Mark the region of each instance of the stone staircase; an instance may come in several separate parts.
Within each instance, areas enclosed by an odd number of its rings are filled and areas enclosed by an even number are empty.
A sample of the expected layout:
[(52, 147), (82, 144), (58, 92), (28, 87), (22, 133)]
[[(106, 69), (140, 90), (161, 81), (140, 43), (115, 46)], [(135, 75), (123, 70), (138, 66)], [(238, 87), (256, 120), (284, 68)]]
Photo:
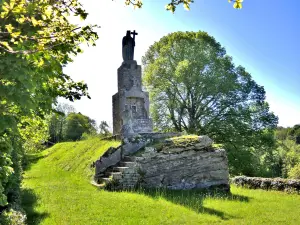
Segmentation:
[(135, 188), (138, 182), (140, 176), (139, 175), (137, 171), (136, 163), (135, 158), (134, 156), (125, 156), (121, 161), (114, 166), (110, 167), (105, 171), (104, 176), (98, 178), (97, 183), (93, 181), (93, 185), (94, 185), (100, 188), (117, 189), (130, 189)]

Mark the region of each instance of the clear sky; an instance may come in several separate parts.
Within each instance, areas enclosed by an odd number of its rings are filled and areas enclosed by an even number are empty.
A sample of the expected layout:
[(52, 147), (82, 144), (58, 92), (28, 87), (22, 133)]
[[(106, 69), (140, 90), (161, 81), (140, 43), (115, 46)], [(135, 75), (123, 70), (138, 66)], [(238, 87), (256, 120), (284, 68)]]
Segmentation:
[(206, 31), (225, 47), (228, 55), (232, 56), (235, 64), (244, 66), (258, 84), (265, 87), (267, 98), (271, 109), (279, 118), (279, 126), (292, 126), (300, 122), (300, 0), (281, 1), (277, 0), (244, 0), (242, 11), (234, 9), (227, 0), (196, 0), (191, 6), (191, 11), (186, 11), (180, 5), (174, 14), (165, 10), (164, 6), (170, 0), (144, 0), (144, 5), (142, 9), (135, 9), (124, 5), (125, 0), (80, 0), (89, 14), (87, 22), (102, 26), (97, 30), (100, 37), (96, 47), (84, 47), (84, 53), (76, 57), (73, 62), (66, 67), (64, 71), (77, 81), (83, 80), (88, 84), (91, 100), (85, 98), (73, 104), (78, 111), (94, 119), (99, 123), (102, 119), (112, 123), (112, 95), (117, 92), (117, 68), (122, 64), (121, 41), (127, 30), (135, 30), (139, 33), (136, 39), (135, 58), (139, 64), (142, 57), (150, 45), (168, 33), (178, 31)]

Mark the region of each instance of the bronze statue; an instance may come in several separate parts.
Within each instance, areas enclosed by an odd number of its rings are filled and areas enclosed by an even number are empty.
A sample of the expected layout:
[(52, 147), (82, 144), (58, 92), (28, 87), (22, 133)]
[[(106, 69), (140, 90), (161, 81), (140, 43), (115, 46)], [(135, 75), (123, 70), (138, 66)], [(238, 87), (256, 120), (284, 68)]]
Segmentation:
[[(129, 29), (126, 33), (126, 36), (123, 37), (122, 44), (122, 53), (123, 59), (124, 61), (128, 60), (132, 60), (134, 59), (134, 55), (135, 39), (135, 35), (137, 35), (139, 34), (135, 32), (135, 30), (132, 32), (131, 33)], [(131, 34), (133, 34), (133, 37), (131, 37)]]

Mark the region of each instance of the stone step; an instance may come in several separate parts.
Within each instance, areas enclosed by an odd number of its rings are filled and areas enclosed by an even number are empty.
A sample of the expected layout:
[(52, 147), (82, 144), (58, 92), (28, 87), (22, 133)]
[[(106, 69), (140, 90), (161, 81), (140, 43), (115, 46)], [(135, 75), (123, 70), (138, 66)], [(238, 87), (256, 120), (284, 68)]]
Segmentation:
[(131, 162), (125, 161), (127, 162), (122, 161), (119, 163), (121, 167), (134, 167), (135, 166), (135, 162)]
[(107, 172), (113, 172), (113, 167), (110, 167), (106, 169), (105, 174), (105, 176)]
[(135, 157), (133, 156), (124, 156), (123, 160), (121, 161), (126, 162), (135, 162)]
[(106, 184), (112, 181), (110, 180), (112, 179), (105, 177), (101, 178), (99, 178), (99, 183), (101, 184), (102, 183)]
[(96, 181), (91, 181), (91, 183), (92, 185), (101, 189), (104, 189), (105, 187), (105, 183), (99, 183), (101, 184), (94, 182)]
[(109, 177), (112, 177), (112, 179), (121, 179), (122, 177), (122, 172), (106, 172), (105, 175)]
[(113, 171), (116, 172), (123, 172), (130, 167), (113, 167)]
[(105, 174), (105, 175), (109, 177), (109, 176), (118, 175), (122, 175), (122, 172), (106, 171)]

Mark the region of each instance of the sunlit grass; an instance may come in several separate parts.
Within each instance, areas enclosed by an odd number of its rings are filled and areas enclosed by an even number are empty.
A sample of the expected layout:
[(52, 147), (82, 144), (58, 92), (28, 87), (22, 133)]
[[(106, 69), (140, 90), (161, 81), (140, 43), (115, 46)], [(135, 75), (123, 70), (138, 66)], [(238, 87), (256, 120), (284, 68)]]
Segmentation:
[(234, 186), (231, 187), (231, 194), (213, 193), (206, 193), (198, 191), (138, 190), (134, 192), (110, 192), (98, 189), (89, 183), (93, 172), (90, 164), (94, 161), (110, 146), (117, 146), (120, 142), (102, 141), (91, 139), (87, 141), (63, 143), (59, 144), (35, 157), (41, 158), (29, 167), (24, 175), (23, 190), (23, 205), (27, 212), (29, 224), (68, 224), (72, 225), (113, 224), (119, 225), (126, 224), (213, 224), (299, 224), (300, 214), (300, 196), (273, 191), (269, 192), (261, 190), (251, 190), (238, 188)]

